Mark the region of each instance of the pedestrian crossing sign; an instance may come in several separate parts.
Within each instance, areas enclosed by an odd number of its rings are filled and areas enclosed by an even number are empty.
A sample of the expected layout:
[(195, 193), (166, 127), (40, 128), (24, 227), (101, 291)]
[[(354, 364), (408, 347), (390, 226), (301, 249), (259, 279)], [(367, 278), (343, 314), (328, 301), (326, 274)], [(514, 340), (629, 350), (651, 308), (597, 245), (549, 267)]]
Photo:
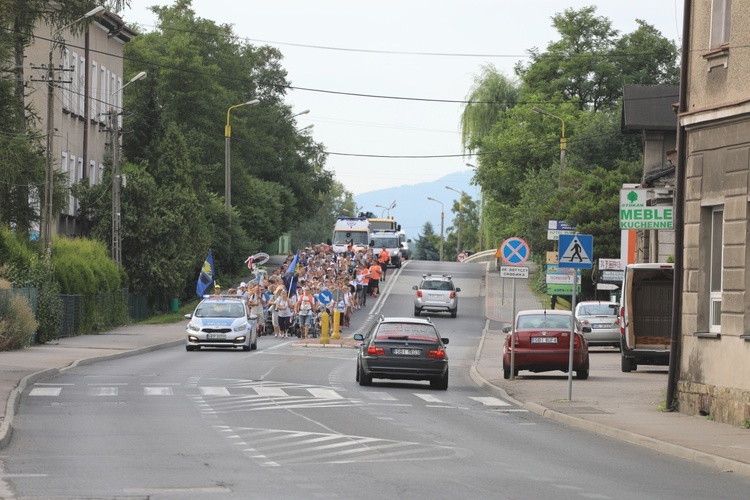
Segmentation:
[(563, 267), (583, 269), (588, 269), (592, 268), (593, 247), (593, 235), (588, 235), (574, 234), (572, 235), (560, 235), (559, 242), (558, 267)]

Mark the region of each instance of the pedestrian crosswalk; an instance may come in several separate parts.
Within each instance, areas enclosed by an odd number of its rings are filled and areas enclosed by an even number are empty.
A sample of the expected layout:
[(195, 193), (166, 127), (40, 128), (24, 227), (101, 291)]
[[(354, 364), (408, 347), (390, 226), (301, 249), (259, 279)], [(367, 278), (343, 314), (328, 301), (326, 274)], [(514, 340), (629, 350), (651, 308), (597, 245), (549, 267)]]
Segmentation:
[(195, 381), (186, 383), (144, 384), (117, 383), (77, 384), (35, 384), (28, 392), (29, 397), (39, 399), (88, 397), (93, 398), (121, 398), (138, 396), (151, 397), (172, 397), (180, 395), (198, 399), (208, 404), (203, 411), (215, 413), (300, 408), (319, 408), (343, 406), (365, 406), (370, 405), (389, 406), (441, 405), (449, 407), (463, 407), (467, 406), (493, 408), (512, 407), (511, 403), (499, 398), (462, 395), (458, 398), (447, 392), (434, 393), (403, 390), (360, 390), (352, 392), (343, 388), (279, 382), (229, 379), (209, 379), (202, 384)]

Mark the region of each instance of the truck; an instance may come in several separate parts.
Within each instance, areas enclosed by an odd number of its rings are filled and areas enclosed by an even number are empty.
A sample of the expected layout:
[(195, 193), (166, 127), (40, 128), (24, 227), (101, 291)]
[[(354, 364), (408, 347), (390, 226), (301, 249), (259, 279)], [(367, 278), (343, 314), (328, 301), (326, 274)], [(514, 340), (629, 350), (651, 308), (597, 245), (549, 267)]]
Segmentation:
[(370, 240), (370, 225), (366, 217), (350, 217), (340, 216), (335, 222), (332, 241), (332, 245), (334, 253), (342, 253), (346, 251), (349, 243), (352, 243), (353, 251), (367, 251)]
[(624, 274), (622, 285), (619, 314), (621, 335), (620, 343), (621, 351), (621, 368), (623, 372), (630, 372), (637, 369), (638, 365), (668, 365), (670, 356), (673, 297), (674, 266), (670, 263), (627, 264)]
[(408, 260), (410, 257), (410, 252), (409, 243), (411, 243), (411, 239), (408, 238), (404, 230), (399, 230), (398, 232), (401, 250), (401, 256), (402, 260)]
[(402, 264), (400, 239), (397, 231), (381, 230), (376, 230), (371, 233), (370, 247), (373, 249), (373, 253), (378, 259), (384, 245), (390, 256), (390, 265), (397, 268), (400, 268)]

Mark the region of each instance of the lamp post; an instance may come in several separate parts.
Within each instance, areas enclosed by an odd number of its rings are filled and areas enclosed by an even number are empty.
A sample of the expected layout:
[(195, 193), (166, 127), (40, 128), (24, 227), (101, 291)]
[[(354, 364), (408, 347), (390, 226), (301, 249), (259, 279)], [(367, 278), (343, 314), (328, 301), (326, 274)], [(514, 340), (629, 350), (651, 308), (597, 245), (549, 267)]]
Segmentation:
[(537, 107), (533, 107), (532, 110), (537, 113), (555, 118), (561, 121), (562, 125), (562, 133), (560, 141), (560, 173), (559, 178), (558, 187), (562, 187), (562, 177), (564, 172), (565, 164), (566, 141), (565, 132), (565, 123), (564, 119), (560, 117), (541, 109)]
[(311, 124), (296, 130), (297, 133), (306, 131), (310, 130), (314, 128), (314, 124)]
[(396, 201), (394, 200), (389, 206), (375, 205), (376, 208), (380, 208), (385, 209), (381, 213), (381, 218), (383, 218), (383, 214), (387, 211), (387, 217), (390, 218), (390, 210), (396, 207)]
[(310, 111), (311, 110), (307, 109), (303, 111), (295, 114), (294, 115), (293, 114), (291, 118), (294, 118), (298, 116), (310, 113)]
[(256, 105), (260, 102), (257, 98), (253, 100), (232, 106), (227, 109), (227, 116), (225, 128), (225, 206), (228, 213), (229, 223), (231, 226), (231, 171), (230, 148), (231, 133), (230, 116), (231, 110), (240, 107), (251, 105)]
[(119, 268), (122, 264), (121, 225), (121, 197), (120, 195), (122, 184), (120, 172), (120, 146), (119, 113), (115, 112), (116, 97), (125, 87), (134, 82), (146, 78), (147, 72), (140, 72), (118, 89), (111, 94), (111, 99), (110, 116), (112, 120), (112, 161), (113, 165), (112, 176), (112, 259)]
[(461, 253), (462, 249), (461, 245), (462, 241), (462, 198), (465, 193), (462, 191), (456, 189), (449, 186), (445, 186), (446, 189), (459, 193), (459, 203), (458, 222), (457, 245), (457, 253)]
[(46, 149), (45, 178), (45, 187), (44, 206), (41, 216), (43, 221), (40, 230), (47, 256), (51, 255), (52, 226), (54, 215), (53, 205), (54, 183), (53, 153), (54, 131), (54, 72), (53, 55), (56, 35), (83, 20), (101, 15), (106, 9), (102, 6), (98, 6), (74, 21), (52, 32), (50, 38), (49, 60), (47, 70), (47, 126)]
[[(484, 251), (484, 242), (490, 238), (485, 238), (485, 223), (484, 219), (485, 215), (485, 198), (483, 189), (481, 189), (480, 215), (479, 245), (479, 251)], [(466, 166), (476, 171), (478, 167), (470, 163), (466, 163)]]
[(433, 201), (441, 205), (441, 221), (440, 246), (439, 251), (440, 259), (441, 263), (443, 260), (444, 232), (444, 204), (440, 201), (431, 197), (427, 197), (428, 200)]

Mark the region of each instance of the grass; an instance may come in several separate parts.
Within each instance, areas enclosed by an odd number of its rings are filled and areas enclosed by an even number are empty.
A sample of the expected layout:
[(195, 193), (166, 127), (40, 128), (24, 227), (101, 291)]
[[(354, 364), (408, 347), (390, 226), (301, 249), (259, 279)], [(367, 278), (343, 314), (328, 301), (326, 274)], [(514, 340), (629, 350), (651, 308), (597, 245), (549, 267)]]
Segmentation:
[(176, 322), (185, 321), (184, 315), (193, 312), (200, 299), (194, 299), (182, 305), (177, 312), (172, 313), (172, 312), (153, 316), (139, 322), (138, 324), (147, 325), (154, 325), (176, 323)]

